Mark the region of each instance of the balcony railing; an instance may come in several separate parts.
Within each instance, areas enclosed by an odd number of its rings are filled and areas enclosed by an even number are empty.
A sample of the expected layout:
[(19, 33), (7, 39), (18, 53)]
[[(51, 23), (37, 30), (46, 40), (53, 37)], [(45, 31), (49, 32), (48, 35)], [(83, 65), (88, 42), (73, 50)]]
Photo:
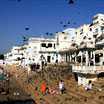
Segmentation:
[(79, 65), (81, 66), (75, 65), (72, 66), (72, 71), (75, 72), (79, 73), (83, 73), (88, 74), (86, 73), (93, 74), (97, 74), (103, 72), (104, 72), (104, 66), (83, 66)]
[(40, 48), (40, 52), (56, 52), (56, 49), (52, 48)]

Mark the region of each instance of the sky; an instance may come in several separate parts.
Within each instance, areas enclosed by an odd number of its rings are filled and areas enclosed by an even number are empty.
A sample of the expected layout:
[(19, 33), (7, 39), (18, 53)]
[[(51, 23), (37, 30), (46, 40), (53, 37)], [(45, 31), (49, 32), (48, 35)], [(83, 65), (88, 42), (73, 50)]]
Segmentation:
[[(64, 29), (71, 28), (75, 28), (80, 26), (84, 24), (88, 24), (91, 23), (92, 19), (92, 17), (98, 13), (103, 13), (104, 15), (104, 0), (74, 0), (74, 4), (70, 4), (70, 5), (66, 2), (69, 0), (0, 0), (0, 53), (4, 53), (9, 52), (12, 47), (12, 46), (19, 45), (23, 43), (23, 36), (27, 37), (36, 36), (40, 37), (43, 36), (45, 37), (47, 32), (54, 33), (59, 31), (63, 31)], [(63, 25), (67, 23), (69, 20), (70, 22), (70, 23), (67, 27), (63, 27)], [(60, 23), (63, 22), (63, 24)], [(25, 29), (28, 28), (27, 30)]]

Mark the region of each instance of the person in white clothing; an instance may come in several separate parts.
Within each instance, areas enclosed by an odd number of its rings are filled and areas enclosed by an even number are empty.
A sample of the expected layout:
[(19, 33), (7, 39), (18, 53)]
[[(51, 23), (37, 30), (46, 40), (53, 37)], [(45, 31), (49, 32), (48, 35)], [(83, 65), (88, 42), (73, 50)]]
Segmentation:
[(87, 85), (86, 87), (85, 85), (85, 90), (87, 91), (92, 89), (92, 84), (91, 79)]
[(64, 82), (61, 80), (59, 83), (59, 89), (61, 94), (63, 94), (63, 93), (65, 89)]

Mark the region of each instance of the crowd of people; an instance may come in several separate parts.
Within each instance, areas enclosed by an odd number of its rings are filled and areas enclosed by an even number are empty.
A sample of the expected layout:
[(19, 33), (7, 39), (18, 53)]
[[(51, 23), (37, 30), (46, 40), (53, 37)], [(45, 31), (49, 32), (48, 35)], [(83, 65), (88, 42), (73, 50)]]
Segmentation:
[(66, 89), (65, 90), (65, 85), (63, 80), (60, 80), (57, 86), (51, 86), (47, 85), (47, 82), (46, 81), (42, 81), (41, 84), (37, 84), (39, 83), (36, 79), (35, 84), (35, 96), (38, 96), (40, 92), (42, 95), (49, 95), (47, 94), (55, 95), (60, 94), (64, 94)]
[[(63, 80), (60, 80), (58, 84), (58, 86), (53, 86), (55, 87), (50, 86), (49, 87), (45, 81), (41, 82), (40, 87), (39, 88), (40, 88), (38, 91), (38, 89), (37, 85), (35, 88), (35, 95), (38, 96), (39, 95), (39, 91), (40, 89), (40, 91), (42, 95), (46, 95), (50, 94), (53, 95), (62, 94), (66, 93), (66, 87)], [(87, 91), (92, 89), (92, 84), (91, 79), (88, 83), (87, 85), (86, 83), (85, 90)], [(35, 82), (35, 84), (39, 83), (37, 82)]]

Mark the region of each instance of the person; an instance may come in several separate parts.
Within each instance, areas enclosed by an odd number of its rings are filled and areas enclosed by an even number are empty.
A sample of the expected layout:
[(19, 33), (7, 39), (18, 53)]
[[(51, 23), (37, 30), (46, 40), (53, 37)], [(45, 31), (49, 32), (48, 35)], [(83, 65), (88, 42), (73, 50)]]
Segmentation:
[(65, 89), (64, 83), (62, 79), (59, 83), (59, 89), (61, 94), (63, 94)]
[(92, 84), (91, 80), (90, 80), (87, 85), (86, 87), (85, 85), (85, 90), (87, 91), (92, 89)]
[(46, 91), (46, 82), (45, 81), (41, 83), (40, 89), (42, 94), (45, 95)]

